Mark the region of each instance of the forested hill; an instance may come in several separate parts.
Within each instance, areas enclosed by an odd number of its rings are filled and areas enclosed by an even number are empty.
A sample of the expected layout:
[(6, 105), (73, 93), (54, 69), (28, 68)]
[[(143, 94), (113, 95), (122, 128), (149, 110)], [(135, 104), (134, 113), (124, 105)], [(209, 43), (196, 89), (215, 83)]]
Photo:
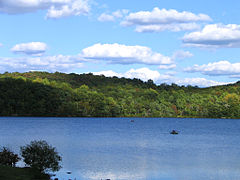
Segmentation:
[(30, 72), (26, 73), (8, 73), (0, 74), (0, 116), (59, 116), (98, 117), (195, 117), (218, 118), (240, 118), (240, 82), (235, 84), (205, 88), (201, 88), (189, 86), (186, 87), (182, 86), (162, 84), (157, 86), (151, 80), (144, 82), (138, 79), (130, 79), (113, 77), (97, 76), (91, 74), (73, 74), (38, 72)]

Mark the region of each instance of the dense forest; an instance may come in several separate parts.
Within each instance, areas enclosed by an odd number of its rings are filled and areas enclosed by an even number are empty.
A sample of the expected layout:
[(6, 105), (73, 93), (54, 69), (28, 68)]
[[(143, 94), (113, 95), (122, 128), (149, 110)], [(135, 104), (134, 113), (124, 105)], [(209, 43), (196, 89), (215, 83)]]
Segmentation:
[(138, 79), (132, 79), (112, 77), (106, 77), (102, 75), (98, 76), (91, 74), (66, 74), (57, 72), (55, 73), (42, 72), (10, 73), (0, 74), (0, 116), (56, 116), (79, 117), (192, 117), (215, 118), (240, 118), (240, 82), (233, 84), (205, 88), (201, 88), (190, 86), (179, 86), (175, 84), (167, 85), (168, 84), (155, 85), (151, 79), (145, 82)]

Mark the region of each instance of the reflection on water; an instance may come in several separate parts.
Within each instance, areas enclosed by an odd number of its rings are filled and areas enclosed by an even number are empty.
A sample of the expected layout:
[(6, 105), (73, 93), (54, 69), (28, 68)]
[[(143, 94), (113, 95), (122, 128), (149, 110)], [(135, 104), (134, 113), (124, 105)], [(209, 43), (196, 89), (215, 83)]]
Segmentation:
[[(135, 118), (133, 124), (129, 118), (0, 118), (0, 141), (1, 145), (8, 146), (17, 152), (20, 146), (30, 142), (32, 140), (46, 140), (51, 144), (56, 147), (63, 157), (62, 170), (56, 174), (59, 179), (96, 180), (106, 179), (117, 180), (240, 180), (240, 120), (196, 119), (153, 118)], [(173, 128), (181, 132), (177, 135), (172, 135), (169, 133)], [(67, 174), (68, 170), (73, 173)]]

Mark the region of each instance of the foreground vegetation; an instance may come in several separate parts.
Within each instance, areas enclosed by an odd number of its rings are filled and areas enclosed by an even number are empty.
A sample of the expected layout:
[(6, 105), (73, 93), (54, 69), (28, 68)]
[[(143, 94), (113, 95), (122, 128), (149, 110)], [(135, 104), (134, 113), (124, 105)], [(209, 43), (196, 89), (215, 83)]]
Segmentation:
[(111, 78), (103, 76), (96, 76), (92, 74), (73, 74), (38, 72), (30, 72), (26, 73), (5, 73), (0, 75), (0, 116), (59, 116), (98, 117), (192, 117), (215, 118), (240, 118), (240, 82), (229, 85), (205, 88), (201, 88), (189, 86), (179, 86), (175, 84), (169, 85), (166, 84), (156, 85), (151, 80), (144, 82), (138, 79), (130, 79), (113, 77)]
[(5, 180), (50, 180), (50, 179), (49, 175), (45, 174), (31, 168), (20, 168), (16, 167), (2, 166), (0, 164), (0, 179)]
[(62, 159), (59, 155), (55, 147), (50, 146), (46, 141), (40, 140), (42, 141), (31, 141), (28, 145), (20, 147), (21, 151), (21, 155), (24, 163), (25, 163), (26, 167), (22, 168), (16, 167), (16, 163), (22, 159), (16, 154), (9, 149), (4, 146), (0, 151), (0, 179), (11, 180), (50, 180), (50, 175), (46, 172), (53, 172), (57, 171), (61, 168), (60, 163)]

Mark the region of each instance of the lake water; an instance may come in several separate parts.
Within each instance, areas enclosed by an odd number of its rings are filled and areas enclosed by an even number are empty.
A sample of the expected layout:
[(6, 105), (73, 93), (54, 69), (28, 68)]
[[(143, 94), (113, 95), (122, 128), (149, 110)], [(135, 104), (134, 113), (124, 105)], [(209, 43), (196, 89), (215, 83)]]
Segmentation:
[[(9, 147), (17, 153), (19, 153), (19, 147), (27, 144), (32, 140), (45, 140), (56, 148), (63, 158), (61, 171), (57, 173), (57, 177), (61, 180), (75, 179), (78, 180), (103, 180), (107, 179), (116, 180), (240, 180), (240, 120), (218, 119), (188, 119), (166, 118), (12, 118), (0, 117), (0, 145)], [(173, 128), (181, 132), (177, 135), (172, 135), (169, 133)], [(70, 175), (65, 172), (72, 171)], [(130, 121), (134, 119), (134, 123)]]

